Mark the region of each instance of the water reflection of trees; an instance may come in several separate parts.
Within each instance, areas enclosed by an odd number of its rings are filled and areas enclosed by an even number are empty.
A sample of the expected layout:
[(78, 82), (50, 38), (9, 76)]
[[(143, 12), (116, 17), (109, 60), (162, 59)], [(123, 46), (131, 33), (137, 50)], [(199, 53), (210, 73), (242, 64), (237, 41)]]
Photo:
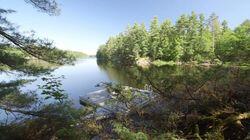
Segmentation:
[[(186, 100), (193, 100), (200, 103), (199, 98), (208, 98), (207, 95), (215, 100), (222, 101), (229, 101), (233, 104), (232, 97), (241, 97), (244, 99), (246, 95), (242, 95), (250, 91), (249, 85), (250, 85), (250, 72), (249, 68), (231, 67), (224, 67), (220, 66), (210, 67), (184, 66), (169, 66), (158, 68), (154, 67), (147, 69), (142, 69), (135, 67), (127, 69), (122, 68), (108, 65), (99, 65), (109, 76), (112, 79), (119, 82), (119, 83), (141, 88), (146, 84), (151, 84), (156, 92), (160, 94), (165, 97), (170, 97), (177, 98), (176, 96)], [(247, 106), (244, 107), (246, 110)]]
[[(144, 116), (136, 119), (137, 124), (141, 128), (147, 127), (147, 130), (156, 130), (168, 132), (174, 132), (180, 135), (190, 136), (191, 140), (197, 133), (203, 138), (207, 138), (218, 139), (223, 137), (226, 139), (243, 139), (248, 133), (249, 128), (250, 94), (250, 69), (247, 67), (229, 67), (221, 66), (203, 67), (186, 65), (188, 66), (178, 66), (154, 67), (147, 69), (142, 69), (134, 67), (128, 69), (107, 65), (98, 65), (109, 75), (114, 76), (110, 78), (121, 83), (128, 83), (128, 85), (135, 87), (143, 87), (144, 84), (148, 84), (152, 86), (155, 93), (159, 94), (159, 98), (157, 99), (156, 103), (147, 108), (142, 110)], [(129, 126), (133, 129), (136, 126)]]

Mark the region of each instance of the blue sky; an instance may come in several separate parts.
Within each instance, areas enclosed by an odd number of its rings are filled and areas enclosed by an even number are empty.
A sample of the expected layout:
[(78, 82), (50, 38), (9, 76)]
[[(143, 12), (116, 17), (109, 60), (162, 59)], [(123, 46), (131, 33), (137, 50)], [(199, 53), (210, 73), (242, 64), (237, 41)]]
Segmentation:
[(91, 54), (95, 53), (99, 45), (105, 43), (109, 36), (115, 35), (124, 30), (128, 24), (132, 24), (136, 22), (140, 23), (144, 23), (148, 26), (151, 20), (154, 16), (158, 16), (160, 20), (169, 19), (174, 22), (181, 14), (188, 14), (194, 11), (197, 13), (203, 13), (207, 16), (214, 12), (223, 20), (227, 20), (232, 29), (241, 23), (246, 19), (250, 19), (250, 0), (58, 0), (61, 10), (61, 14), (58, 16), (49, 16), (46, 14), (39, 12), (30, 5), (24, 2), (24, 0), (0, 0), (0, 8), (13, 9), (18, 12), (8, 16), (9, 19), (14, 23), (20, 25), (20, 30), (24, 31), (27, 30), (35, 30), (39, 36), (54, 40), (57, 47), (62, 49), (82, 51)]

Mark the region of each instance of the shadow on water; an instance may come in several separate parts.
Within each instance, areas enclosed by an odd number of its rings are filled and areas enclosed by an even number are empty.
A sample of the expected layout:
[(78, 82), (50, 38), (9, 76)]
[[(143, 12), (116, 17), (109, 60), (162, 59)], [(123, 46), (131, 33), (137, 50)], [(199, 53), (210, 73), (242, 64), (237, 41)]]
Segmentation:
[(209, 82), (218, 82), (223, 81), (221, 84), (227, 85), (231, 83), (230, 87), (234, 87), (233, 83), (235, 80), (239, 83), (243, 82), (242, 83), (242, 87), (244, 84), (245, 86), (249, 85), (250, 68), (233, 67), (213, 66), (209, 67), (199, 66), (186, 65), (182, 66), (176, 66), (178, 65), (171, 66), (155, 67), (153, 66), (147, 69), (143, 69), (138, 67), (134, 67), (126, 68), (106, 63), (98, 63), (99, 68), (106, 73), (111, 80), (116, 81), (121, 84), (139, 88), (143, 88), (145, 84), (150, 84), (150, 82), (158, 87), (167, 87), (171, 88), (178, 87), (181, 85), (187, 85), (193, 88), (201, 86)]
[[(104, 71), (105, 71), (109, 78), (122, 84), (122, 85), (126, 85), (139, 88), (144, 88), (146, 84), (152, 85), (154, 91), (160, 94), (165, 97), (177, 97), (184, 98), (188, 100), (194, 100), (203, 96), (209, 95), (213, 96), (219, 100), (233, 100), (230, 98), (241, 98), (238, 102), (244, 102), (241, 108), (243, 112), (250, 109), (250, 103), (246, 100), (250, 99), (249, 93), (250, 93), (250, 67), (235, 67), (213, 66), (209, 67), (188, 65), (178, 66), (151, 67), (147, 69), (143, 69), (136, 67), (127, 68), (119, 67), (109, 64), (102, 63), (98, 63), (99, 67)], [(184, 106), (185, 102), (181, 101)]]
[[(216, 92), (221, 92), (225, 89), (228, 93), (230, 89), (231, 90), (239, 91), (244, 89), (245, 91), (249, 91), (250, 83), (250, 71), (248, 67), (225, 67), (219, 66), (207, 67), (187, 65), (179, 66), (176, 65), (172, 66), (155, 67), (151, 67), (147, 69), (143, 69), (138, 67), (129, 67), (116, 66), (106, 63), (101, 63), (96, 61), (96, 58), (85, 58), (77, 61), (75, 65), (67, 65), (60, 67), (52, 72), (53, 75), (58, 76), (64, 75), (65, 79), (62, 79), (62, 87), (73, 101), (76, 106), (80, 107), (79, 100), (79, 96), (83, 95), (87, 93), (95, 91), (101, 89), (94, 86), (101, 82), (111, 82), (120, 83), (120, 84), (143, 89), (145, 85), (150, 84), (155, 87), (157, 87), (158, 92), (162, 92), (162, 94), (181, 93), (194, 92), (200, 88), (207, 89), (212, 89)], [(20, 87), (23, 91), (29, 91), (36, 90), (38, 85), (44, 84), (40, 77), (34, 78), (31, 79), (37, 79), (33, 83)], [(8, 76), (2, 75), (0, 79), (4, 78), (3, 80), (8, 80)]]

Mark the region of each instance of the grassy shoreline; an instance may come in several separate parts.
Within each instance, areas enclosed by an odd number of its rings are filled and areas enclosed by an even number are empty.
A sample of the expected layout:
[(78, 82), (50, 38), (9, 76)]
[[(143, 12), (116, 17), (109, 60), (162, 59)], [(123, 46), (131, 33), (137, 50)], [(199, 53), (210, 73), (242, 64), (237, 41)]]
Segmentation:
[(250, 67), (250, 63), (236, 62), (224, 62), (224, 63), (220, 61), (212, 62), (199, 62), (195, 61), (189, 62), (178, 62), (170, 61), (158, 60), (160, 59), (152, 61), (148, 58), (139, 58), (136, 63), (137, 66), (142, 67), (156, 66), (157, 67), (167, 66), (182, 65), (186, 65), (203, 66), (207, 67), (214, 66), (223, 65), (225, 67)]

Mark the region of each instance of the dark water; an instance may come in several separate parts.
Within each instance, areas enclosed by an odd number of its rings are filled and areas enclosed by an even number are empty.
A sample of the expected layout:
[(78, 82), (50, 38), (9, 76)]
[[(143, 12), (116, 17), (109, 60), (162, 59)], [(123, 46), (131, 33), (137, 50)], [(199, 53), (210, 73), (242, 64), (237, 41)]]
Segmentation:
[[(79, 96), (83, 95), (90, 92), (100, 89), (100, 88), (94, 86), (101, 82), (115, 82), (134, 87), (140, 88), (144, 88), (146, 84), (152, 84), (157, 87), (161, 87), (160, 91), (169, 92), (185, 92), (187, 86), (189, 90), (195, 90), (199, 87), (207, 83), (216, 83), (216, 88), (220, 87), (224, 87), (238, 88), (237, 85), (246, 86), (243, 88), (249, 90), (250, 76), (249, 68), (240, 69), (238, 68), (217, 68), (219, 67), (211, 68), (205, 67), (183, 66), (175, 66), (153, 67), (149, 69), (141, 69), (136, 67), (128, 68), (124, 68), (120, 66), (115, 67), (108, 64), (98, 64), (95, 58), (86, 58), (77, 61), (75, 65), (66, 65), (59, 68), (52, 72), (53, 75), (58, 76), (64, 75), (66, 77), (62, 81), (62, 87), (66, 92), (72, 100), (76, 107), (80, 107), (79, 100)], [(38, 90), (38, 86), (43, 84), (41, 77), (32, 77), (32, 79), (36, 79), (36, 81), (21, 88), (26, 91)], [(1, 74), (0, 80), (8, 80), (15, 79), (12, 74), (8, 75), (5, 74)], [(208, 84), (209, 88), (214, 84)]]

